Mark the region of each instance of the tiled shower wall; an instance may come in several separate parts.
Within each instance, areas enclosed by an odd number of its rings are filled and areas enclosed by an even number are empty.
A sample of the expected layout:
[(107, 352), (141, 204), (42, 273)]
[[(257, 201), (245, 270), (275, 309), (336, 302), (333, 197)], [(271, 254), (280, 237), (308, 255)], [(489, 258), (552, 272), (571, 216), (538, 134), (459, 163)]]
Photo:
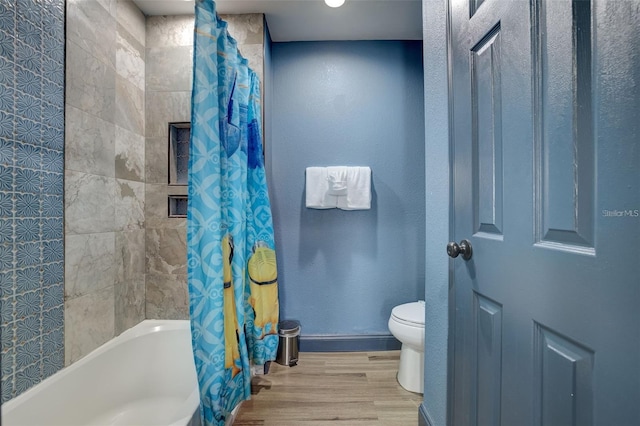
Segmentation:
[[(186, 188), (167, 185), (167, 122), (190, 120), (190, 105), (193, 17), (150, 17), (145, 30), (145, 18), (130, 0), (67, 0), (66, 75), (66, 107), (65, 102), (65, 0), (0, 0), (0, 271), (2, 324), (2, 401), (7, 401), (145, 318), (188, 318), (185, 219), (167, 219), (167, 194), (186, 194)], [(263, 15), (228, 15), (231, 31), (254, 70), (262, 75)], [(148, 64), (145, 79), (145, 41)], [(148, 233), (145, 256), (145, 225)], [(145, 272), (148, 292), (145, 299)]]
[(155, 16), (147, 18), (146, 71), (146, 125), (145, 166), (146, 184), (145, 188), (146, 248), (146, 318), (159, 319), (188, 319), (188, 294), (186, 284), (186, 218), (168, 218), (168, 195), (182, 195), (187, 193), (186, 186), (168, 186), (168, 122), (190, 122), (190, 108), (194, 16)]
[(65, 361), (68, 365), (145, 318), (144, 259), (144, 165), (145, 17), (130, 0), (67, 0), (66, 144), (65, 157)]
[[(145, 197), (146, 247), (146, 317), (162, 319), (185, 319), (189, 318), (186, 259), (186, 222), (184, 218), (168, 218), (168, 195), (187, 195), (187, 186), (168, 185), (168, 122), (190, 122), (190, 104), (192, 81), (193, 32), (194, 16), (158, 16), (147, 18), (146, 69), (146, 90)], [(237, 40), (242, 53), (262, 80), (263, 70), (264, 33), (263, 14), (222, 15), (229, 25), (229, 32)]]
[(63, 182), (64, 128), (64, 0), (0, 0), (0, 250), (2, 402), (9, 400), (62, 368), (64, 359), (63, 336)]

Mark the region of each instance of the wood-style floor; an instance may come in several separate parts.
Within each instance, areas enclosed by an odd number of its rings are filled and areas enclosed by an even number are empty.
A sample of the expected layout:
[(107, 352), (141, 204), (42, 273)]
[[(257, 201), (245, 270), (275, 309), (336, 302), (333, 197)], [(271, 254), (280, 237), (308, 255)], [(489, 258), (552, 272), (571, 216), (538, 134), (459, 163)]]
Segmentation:
[(414, 426), (418, 424), (418, 408), (423, 396), (406, 391), (397, 383), (396, 376), (399, 360), (399, 351), (320, 353), (300, 352), (298, 366), (288, 367), (273, 362), (267, 375), (254, 376), (252, 383), (252, 400), (243, 402), (233, 426), (263, 425), (268, 426), (353, 425), (384, 426)]

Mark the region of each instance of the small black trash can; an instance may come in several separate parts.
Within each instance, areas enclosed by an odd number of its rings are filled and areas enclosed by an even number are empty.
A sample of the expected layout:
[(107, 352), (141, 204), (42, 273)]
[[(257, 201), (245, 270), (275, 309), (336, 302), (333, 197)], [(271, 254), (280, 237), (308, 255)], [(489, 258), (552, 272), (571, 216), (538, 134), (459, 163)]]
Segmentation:
[(297, 365), (298, 360), (300, 325), (299, 321), (293, 320), (284, 320), (279, 322), (279, 329), (278, 333), (279, 337), (279, 343), (277, 352), (276, 361), (279, 364), (291, 367)]

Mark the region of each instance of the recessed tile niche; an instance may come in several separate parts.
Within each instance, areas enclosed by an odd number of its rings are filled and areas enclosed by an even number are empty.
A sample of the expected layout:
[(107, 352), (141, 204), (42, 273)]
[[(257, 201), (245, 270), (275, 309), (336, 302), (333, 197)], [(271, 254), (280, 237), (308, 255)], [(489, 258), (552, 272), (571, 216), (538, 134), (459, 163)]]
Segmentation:
[(189, 142), (190, 138), (191, 123), (187, 122), (179, 122), (177, 123), (169, 123), (169, 185), (187, 185), (188, 181)]
[(188, 196), (184, 195), (168, 195), (168, 207), (169, 211), (168, 216), (173, 218), (177, 217), (181, 217), (183, 218), (187, 216)]
[[(179, 122), (175, 123), (169, 123), (169, 130), (168, 134), (169, 138), (169, 172), (168, 174), (169, 180), (168, 184), (172, 186), (186, 186), (188, 182), (188, 172), (189, 148), (191, 124), (188, 122)], [(168, 218), (185, 218), (187, 215), (187, 209), (188, 197), (185, 195), (168, 195)]]

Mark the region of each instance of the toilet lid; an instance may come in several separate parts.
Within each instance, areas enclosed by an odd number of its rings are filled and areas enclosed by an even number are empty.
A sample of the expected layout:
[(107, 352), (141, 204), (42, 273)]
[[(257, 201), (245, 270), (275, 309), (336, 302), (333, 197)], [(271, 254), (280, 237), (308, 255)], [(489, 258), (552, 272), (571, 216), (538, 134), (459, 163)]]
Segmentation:
[(406, 323), (418, 326), (424, 326), (425, 322), (425, 305), (424, 301), (419, 301), (417, 302), (413, 302), (400, 305), (397, 306), (392, 309), (392, 316), (400, 322)]

